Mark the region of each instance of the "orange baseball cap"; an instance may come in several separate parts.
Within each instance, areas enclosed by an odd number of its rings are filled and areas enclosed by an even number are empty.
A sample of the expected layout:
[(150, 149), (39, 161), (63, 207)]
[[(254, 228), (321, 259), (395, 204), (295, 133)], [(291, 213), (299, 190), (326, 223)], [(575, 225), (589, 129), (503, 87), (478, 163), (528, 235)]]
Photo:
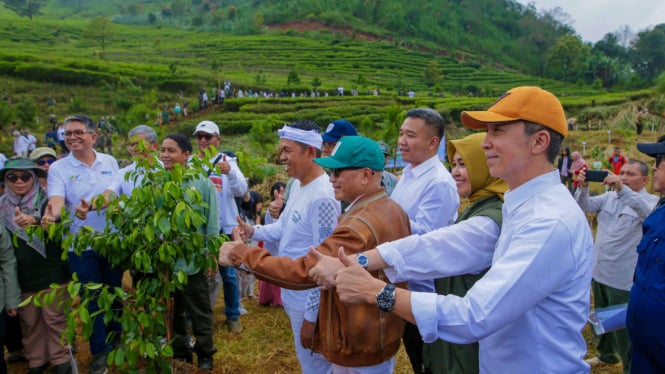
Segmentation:
[(461, 115), (461, 120), (466, 127), (476, 129), (485, 129), (488, 123), (508, 123), (522, 120), (542, 125), (566, 137), (568, 130), (565, 113), (560, 101), (551, 93), (538, 87), (523, 86), (514, 88), (505, 93), (486, 111), (464, 111)]

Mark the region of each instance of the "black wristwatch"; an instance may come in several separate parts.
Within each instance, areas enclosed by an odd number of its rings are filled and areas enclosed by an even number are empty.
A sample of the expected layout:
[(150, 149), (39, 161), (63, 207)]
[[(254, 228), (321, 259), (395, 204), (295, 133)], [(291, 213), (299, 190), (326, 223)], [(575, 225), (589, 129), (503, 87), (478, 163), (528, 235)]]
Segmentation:
[(356, 258), (357, 263), (361, 265), (363, 268), (367, 269), (368, 267), (368, 257), (363, 253), (365, 252), (362, 252), (358, 254)]
[(377, 305), (381, 311), (385, 312), (389, 312), (393, 309), (395, 302), (395, 285), (391, 284), (387, 284), (376, 296)]

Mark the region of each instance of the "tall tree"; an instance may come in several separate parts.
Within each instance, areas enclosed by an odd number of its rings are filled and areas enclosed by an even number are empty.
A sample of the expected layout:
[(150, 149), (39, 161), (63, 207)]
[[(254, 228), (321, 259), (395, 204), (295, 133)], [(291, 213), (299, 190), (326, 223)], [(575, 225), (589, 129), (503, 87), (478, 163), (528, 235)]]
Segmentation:
[(40, 10), (45, 4), (47, 0), (0, 0), (4, 3), (5, 7), (21, 16), (25, 16), (32, 20), (33, 17), (41, 14)]
[(582, 74), (586, 67), (586, 60), (589, 53), (590, 47), (582, 43), (581, 39), (577, 36), (568, 34), (558, 38), (553, 47), (548, 51), (548, 60), (550, 69), (553, 74), (559, 78), (571, 82), (576, 81)]
[(665, 71), (665, 23), (655, 26), (653, 29), (640, 32), (634, 42), (632, 55), (634, 66), (640, 77), (647, 82), (652, 83), (661, 71)]
[(113, 25), (108, 17), (97, 17), (90, 21), (90, 22), (83, 32), (82, 37), (95, 43), (102, 49), (102, 58), (104, 57), (106, 48), (112, 40), (114, 35), (115, 26)]

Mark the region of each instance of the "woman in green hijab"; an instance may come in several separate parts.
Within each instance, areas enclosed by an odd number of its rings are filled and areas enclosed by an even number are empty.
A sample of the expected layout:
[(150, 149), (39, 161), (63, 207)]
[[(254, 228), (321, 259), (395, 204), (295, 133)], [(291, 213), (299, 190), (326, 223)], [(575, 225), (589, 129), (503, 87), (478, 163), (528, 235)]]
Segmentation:
[[(468, 204), (459, 216), (456, 223), (467, 220), (473, 217), (486, 217), (492, 220), (500, 229), (502, 221), (502, 212), (503, 194), (508, 188), (505, 182), (490, 175), (484, 151), (481, 146), (486, 134), (481, 132), (461, 139), (447, 141), (447, 151), (451, 166), (451, 173), (456, 183), (460, 199), (468, 199)], [(478, 343), (466, 344), (454, 344), (442, 340), (438, 340), (433, 343), (424, 344), (423, 351), (424, 364), (428, 373), (479, 373)], [(477, 280), (481, 278), (487, 269), (468, 274), (436, 279), (435, 286), (438, 294), (464, 296)]]

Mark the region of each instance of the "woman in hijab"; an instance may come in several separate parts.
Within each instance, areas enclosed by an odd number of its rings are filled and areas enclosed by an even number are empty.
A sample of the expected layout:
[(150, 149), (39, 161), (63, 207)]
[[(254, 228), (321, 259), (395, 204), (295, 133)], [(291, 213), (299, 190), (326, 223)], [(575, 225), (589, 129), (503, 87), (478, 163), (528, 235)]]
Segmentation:
[[(47, 195), (40, 185), (38, 177), (46, 177), (45, 172), (36, 166), (30, 159), (22, 157), (13, 157), (5, 163), (4, 169), (0, 170), (0, 179), (5, 181), (5, 193), (0, 199), (0, 222), (9, 232), (18, 238), (14, 243), (14, 250), (17, 263), (18, 282), (21, 290), (21, 299), (24, 300), (40, 291), (49, 290), (51, 284), (65, 284), (70, 278), (70, 273), (66, 262), (61, 260), (61, 249), (59, 243), (47, 241), (43, 242), (34, 237), (30, 238), (25, 231), (25, 227), (38, 224), (47, 202)], [(24, 353), (29, 363), (29, 373), (43, 373), (50, 362), (54, 367), (54, 373), (72, 373), (68, 348), (60, 343), (60, 338), (66, 326), (66, 316), (63, 302), (68, 295), (63, 287), (51, 292), (57, 292), (55, 299), (51, 304), (38, 307), (30, 303), (18, 309), (23, 339)]]
[[(448, 140), (447, 145), (448, 160), (451, 160), (451, 173), (456, 183), (460, 199), (468, 199), (468, 205), (459, 216), (456, 223), (473, 219), (485, 225), (493, 226), (494, 231), (500, 232), (502, 220), (502, 211), (503, 195), (508, 188), (505, 182), (490, 175), (485, 155), (481, 145), (487, 133), (477, 133), (458, 140)], [(479, 373), (478, 343), (468, 344), (454, 344), (440, 340), (433, 343), (424, 345), (423, 351), (424, 363), (430, 373)], [(453, 294), (459, 296), (464, 296), (477, 280), (486, 272), (487, 268), (468, 274), (436, 279), (435, 286), (437, 293), (442, 295)]]
[(573, 176), (573, 194), (579, 185), (579, 181), (576, 180), (580, 170), (586, 170), (588, 167), (587, 163), (579, 152), (576, 151), (572, 153), (571, 157), (573, 161), (571, 165), (570, 172)]

